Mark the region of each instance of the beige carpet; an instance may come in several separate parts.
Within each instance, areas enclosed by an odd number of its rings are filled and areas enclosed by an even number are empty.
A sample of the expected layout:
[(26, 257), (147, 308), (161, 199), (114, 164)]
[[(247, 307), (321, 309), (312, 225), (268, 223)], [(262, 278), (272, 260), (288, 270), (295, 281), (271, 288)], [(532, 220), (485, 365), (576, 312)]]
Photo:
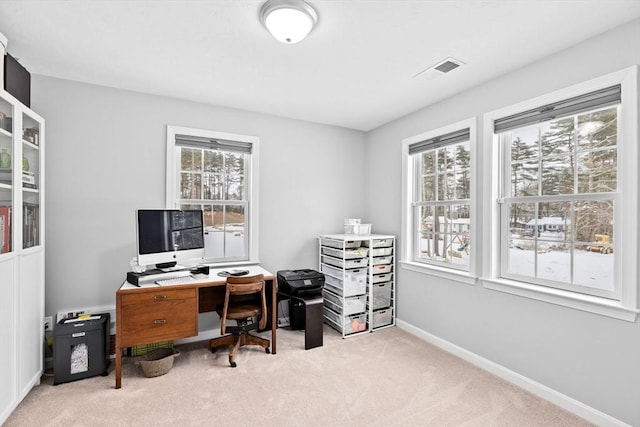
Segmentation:
[(277, 355), (268, 355), (258, 348), (245, 347), (237, 358), (238, 368), (229, 368), (226, 349), (210, 354), (206, 342), (179, 346), (181, 353), (168, 375), (147, 379), (132, 358), (125, 358), (122, 389), (114, 390), (113, 363), (108, 377), (100, 376), (54, 386), (51, 376), (45, 376), (41, 385), (34, 388), (6, 422), (5, 427), (22, 426), (334, 426), (585, 426), (589, 424), (573, 415), (396, 328), (389, 328), (347, 339), (325, 325), (324, 347), (304, 351), (304, 331), (279, 330)]

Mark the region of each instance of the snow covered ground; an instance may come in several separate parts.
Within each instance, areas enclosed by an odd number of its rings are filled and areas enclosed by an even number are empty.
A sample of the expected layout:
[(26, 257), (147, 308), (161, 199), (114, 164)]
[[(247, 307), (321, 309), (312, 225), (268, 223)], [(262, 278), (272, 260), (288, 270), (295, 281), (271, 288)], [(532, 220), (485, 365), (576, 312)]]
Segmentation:
[[(516, 240), (514, 245), (509, 250), (508, 272), (529, 277), (536, 277), (536, 256), (537, 262), (538, 278), (555, 281), (566, 284), (571, 284), (571, 255), (569, 251), (551, 250), (539, 253), (532, 249), (534, 240)], [(614, 290), (614, 260), (615, 254), (602, 254), (579, 249), (575, 249), (573, 255), (573, 284), (597, 289), (608, 290)], [(451, 246), (446, 262), (461, 265), (469, 265), (469, 255), (454, 242)], [(428, 239), (421, 239), (421, 252), (426, 255)], [(443, 254), (443, 242), (440, 240), (440, 253)], [(547, 244), (541, 243), (542, 247), (550, 247), (552, 243)], [(520, 245), (516, 242), (527, 242), (529, 245)], [(438, 257), (438, 261), (445, 261), (444, 257)]]
[(244, 226), (228, 225), (226, 231), (211, 228), (207, 228), (205, 235), (205, 238), (207, 251), (205, 255), (207, 258), (240, 257), (245, 256), (244, 237)]
[[(569, 252), (552, 251), (536, 254), (534, 250), (524, 250), (516, 248), (509, 248), (509, 272), (532, 277), (535, 275), (535, 258), (537, 254), (538, 269), (538, 277), (543, 279), (552, 280), (564, 283), (570, 283), (571, 271), (571, 256)], [(603, 254), (581, 250), (574, 250), (574, 284), (605, 290), (614, 290), (614, 254)]]

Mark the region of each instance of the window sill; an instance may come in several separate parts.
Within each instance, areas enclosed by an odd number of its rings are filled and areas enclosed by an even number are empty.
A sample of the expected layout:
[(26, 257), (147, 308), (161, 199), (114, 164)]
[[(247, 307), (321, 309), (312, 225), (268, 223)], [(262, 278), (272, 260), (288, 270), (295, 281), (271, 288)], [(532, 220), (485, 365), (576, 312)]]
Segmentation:
[(485, 288), (562, 306), (580, 310), (631, 322), (635, 322), (639, 310), (636, 308), (626, 307), (620, 302), (600, 297), (586, 295), (514, 281), (501, 279), (496, 279), (480, 278), (481, 283)]
[(469, 272), (458, 270), (450, 269), (414, 262), (404, 261), (400, 261), (401, 268), (408, 270), (433, 276), (439, 277), (459, 282), (470, 285), (475, 285), (478, 277), (471, 276)]

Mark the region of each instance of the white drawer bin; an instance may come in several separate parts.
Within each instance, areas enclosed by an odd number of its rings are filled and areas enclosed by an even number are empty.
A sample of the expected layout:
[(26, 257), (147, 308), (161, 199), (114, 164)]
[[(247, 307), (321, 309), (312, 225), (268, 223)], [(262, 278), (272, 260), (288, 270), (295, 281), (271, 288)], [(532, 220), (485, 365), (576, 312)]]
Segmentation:
[(393, 246), (393, 239), (389, 238), (385, 238), (387, 239), (374, 239), (371, 241), (364, 241), (363, 245), (365, 246), (369, 246), (373, 248), (389, 248)]
[(392, 246), (387, 248), (377, 248), (371, 249), (372, 255), (372, 256), (376, 257), (385, 256), (389, 256), (393, 254), (393, 250)]
[(323, 312), (326, 319), (332, 324), (339, 328), (346, 335), (366, 330), (366, 313), (357, 315), (347, 316), (343, 316), (325, 307), (324, 306)]
[(333, 276), (337, 278), (342, 278), (343, 276), (343, 270), (338, 268), (323, 264), (321, 266), (321, 272)]
[[(344, 272), (344, 276), (342, 271), (322, 264), (321, 268), (322, 272), (327, 273), (325, 276), (325, 283), (333, 287), (338, 289), (343, 296), (352, 296), (365, 294), (366, 292), (367, 273), (365, 269), (357, 270), (349, 270)], [(344, 277), (343, 279), (338, 277)]]
[(351, 259), (357, 259), (366, 257), (368, 253), (368, 249), (364, 248), (340, 249), (328, 247), (322, 247), (322, 254), (327, 255), (338, 258)]
[(391, 264), (392, 264), (393, 260), (393, 257), (391, 256), (383, 256), (381, 257), (376, 257), (372, 258), (372, 265)]
[(392, 311), (391, 307), (386, 309), (373, 312), (373, 326), (374, 328), (388, 325), (392, 323)]
[(391, 264), (381, 264), (379, 265), (375, 265), (371, 266), (372, 272), (374, 274), (382, 274), (391, 272), (392, 266)]
[(336, 312), (345, 315), (350, 315), (362, 313), (366, 312), (366, 295), (364, 295), (353, 297), (345, 298), (344, 301), (339, 297), (329, 292), (324, 292), (323, 294), (325, 305), (327, 305)]
[(346, 241), (327, 238), (321, 238), (321, 245), (328, 246), (341, 249), (346, 248), (356, 248), (361, 246), (361, 240), (350, 240)]
[(377, 283), (386, 282), (392, 280), (392, 273), (388, 273), (384, 274), (374, 275), (373, 278), (372, 283)]
[(353, 316), (348, 316), (344, 318), (344, 333), (347, 334), (365, 331), (367, 327), (366, 322), (366, 314), (367, 313)]
[(328, 293), (324, 293), (326, 294), (323, 294), (324, 299), (323, 303), (325, 308), (329, 308), (330, 309), (338, 314), (342, 315), (342, 305), (338, 304), (327, 298)]
[(322, 255), (321, 259), (323, 263), (326, 263), (337, 267), (349, 269), (359, 268), (366, 267), (367, 263), (367, 260), (363, 258), (358, 259), (354, 259), (344, 260), (340, 258), (336, 258), (328, 256)]
[(372, 285), (373, 293), (373, 310), (376, 310), (385, 308), (390, 307), (391, 303), (391, 298), (392, 282), (385, 282)]

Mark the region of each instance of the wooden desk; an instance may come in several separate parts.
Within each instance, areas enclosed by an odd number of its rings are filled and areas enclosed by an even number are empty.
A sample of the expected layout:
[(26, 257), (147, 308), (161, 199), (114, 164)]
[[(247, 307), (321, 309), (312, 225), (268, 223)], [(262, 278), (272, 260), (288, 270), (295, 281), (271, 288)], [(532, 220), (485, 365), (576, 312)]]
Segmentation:
[[(213, 311), (217, 300), (216, 291), (222, 291), (227, 279), (216, 274), (224, 268), (210, 270), (209, 278), (178, 285), (167, 286), (151, 285), (140, 287), (125, 282), (116, 293), (116, 333), (115, 344), (116, 366), (116, 389), (121, 388), (122, 361), (122, 349), (129, 347), (184, 338), (198, 335), (198, 313)], [(277, 305), (277, 281), (274, 275), (258, 266), (248, 266), (249, 275), (263, 274), (267, 286), (271, 286), (271, 353), (276, 355)]]

